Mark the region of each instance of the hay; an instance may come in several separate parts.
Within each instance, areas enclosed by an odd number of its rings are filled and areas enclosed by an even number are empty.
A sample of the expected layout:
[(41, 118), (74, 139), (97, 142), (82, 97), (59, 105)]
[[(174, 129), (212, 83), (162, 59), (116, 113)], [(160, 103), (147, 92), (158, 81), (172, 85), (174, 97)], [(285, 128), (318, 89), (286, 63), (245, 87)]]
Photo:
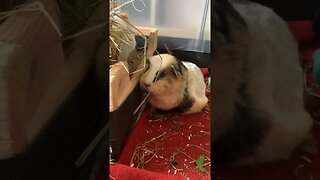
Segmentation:
[[(145, 35), (141, 32), (125, 18), (122, 15), (121, 8), (133, 2), (135, 0), (131, 0), (120, 4), (115, 0), (110, 0), (109, 35), (109, 66), (119, 62), (124, 61), (128, 61), (128, 72), (130, 75), (141, 71), (145, 68), (146, 61), (147, 43), (147, 39)], [(139, 36), (143, 38), (145, 43), (142, 51), (137, 51), (135, 47), (136, 45), (134, 36)], [(120, 55), (124, 51), (129, 51), (130, 49), (134, 49), (131, 53), (123, 59)], [(143, 67), (139, 69), (139, 68), (143, 62)]]
[[(131, 167), (144, 168), (144, 165), (151, 161), (153, 158), (157, 156), (157, 154), (158, 148), (156, 143), (154, 142), (158, 139), (166, 135), (166, 132), (165, 132), (160, 135), (149, 140), (136, 147), (133, 153), (133, 155), (131, 159), (130, 164)], [(152, 144), (156, 147), (149, 147), (152, 146), (151, 144)]]
[[(170, 174), (182, 176), (186, 170), (191, 170), (200, 175), (203, 173), (210, 173), (206, 170), (204, 171), (204, 167), (210, 166), (211, 162), (210, 156), (211, 152), (200, 146), (195, 144), (189, 144), (189, 143), (184, 146), (176, 148), (170, 155), (166, 157), (160, 149), (162, 146), (161, 144), (169, 138), (180, 134), (180, 128), (174, 128), (172, 132), (164, 132), (161, 134), (151, 138), (151, 139), (137, 145), (135, 148), (131, 157), (130, 166), (144, 169), (146, 164), (153, 160), (156, 162), (159, 160), (163, 162), (155, 165), (168, 165), (168, 174)], [(168, 118), (164, 117), (154, 120), (149, 119), (149, 122), (153, 122), (165, 120), (167, 121), (169, 120), (178, 127), (181, 126), (191, 127), (196, 126), (202, 127), (204, 125), (198, 124), (191, 124), (179, 121), (177, 120), (182, 117), (174, 114), (173, 117)], [(198, 154), (203, 158), (201, 166), (199, 166), (199, 161), (197, 165), (197, 163), (199, 156), (194, 157), (186, 151), (190, 149), (196, 149), (202, 153)], [(200, 130), (198, 135), (205, 136), (210, 136), (210, 132)], [(185, 157), (184, 161), (180, 160), (181, 156)], [(148, 134), (150, 133), (147, 131), (145, 132)], [(160, 126), (161, 129), (161, 123)]]

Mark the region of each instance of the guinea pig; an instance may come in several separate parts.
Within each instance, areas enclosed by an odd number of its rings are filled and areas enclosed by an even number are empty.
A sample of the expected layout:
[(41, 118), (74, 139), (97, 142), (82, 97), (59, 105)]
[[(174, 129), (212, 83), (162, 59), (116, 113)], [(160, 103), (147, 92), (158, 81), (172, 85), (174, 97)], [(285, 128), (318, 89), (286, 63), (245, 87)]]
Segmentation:
[(153, 107), (161, 111), (176, 111), (185, 114), (196, 113), (201, 111), (207, 104), (208, 100), (205, 94), (206, 84), (205, 84), (203, 75), (200, 69), (194, 64), (190, 62), (181, 61), (175, 57), (169, 54), (160, 54), (151, 57), (148, 62), (149, 64), (147, 69), (141, 76), (140, 81), (140, 85), (142, 89), (147, 91), (150, 93), (147, 100)]
[(300, 65), (297, 44), (292, 34), (283, 20), (269, 8), (263, 6), (253, 2), (241, 1), (214, 0), (213, 7), (213, 45), (212, 82), (213, 101), (212, 114), (212, 130), (213, 136), (211, 141), (213, 158), (213, 164), (218, 165), (250, 165), (281, 160), (289, 158), (293, 151), (309, 140), (312, 123), (311, 116), (304, 110), (303, 93), (303, 73)]

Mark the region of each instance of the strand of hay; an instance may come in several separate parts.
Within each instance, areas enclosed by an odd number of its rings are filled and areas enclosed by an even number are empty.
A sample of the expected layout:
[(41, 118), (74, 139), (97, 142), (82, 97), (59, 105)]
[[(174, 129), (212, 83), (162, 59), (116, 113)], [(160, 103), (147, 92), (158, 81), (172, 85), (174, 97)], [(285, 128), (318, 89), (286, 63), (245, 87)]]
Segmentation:
[[(157, 144), (154, 142), (158, 139), (166, 135), (166, 132), (165, 132), (160, 135), (151, 139), (136, 147), (133, 153), (133, 155), (131, 159), (130, 164), (131, 167), (144, 168), (144, 165), (151, 161), (156, 155), (157, 153)], [(153, 151), (149, 148), (150, 144), (150, 143), (154, 144), (156, 146)], [(152, 156), (148, 159), (146, 158), (152, 154)], [(138, 162), (137, 164), (133, 163), (135, 162), (136, 159)]]

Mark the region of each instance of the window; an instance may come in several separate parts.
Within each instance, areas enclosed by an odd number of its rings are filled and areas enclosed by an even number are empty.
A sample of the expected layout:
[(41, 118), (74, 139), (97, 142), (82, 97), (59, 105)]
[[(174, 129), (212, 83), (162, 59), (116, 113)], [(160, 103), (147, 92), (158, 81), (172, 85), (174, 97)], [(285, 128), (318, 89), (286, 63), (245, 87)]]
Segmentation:
[[(137, 26), (153, 27), (158, 28), (159, 31), (158, 48), (164, 48), (164, 43), (172, 50), (176, 49), (188, 51), (203, 52), (210, 53), (210, 1), (208, 0), (136, 0), (122, 9), (129, 14), (129, 19), (131, 23)], [(127, 0), (119, 0), (119, 3), (127, 2)]]

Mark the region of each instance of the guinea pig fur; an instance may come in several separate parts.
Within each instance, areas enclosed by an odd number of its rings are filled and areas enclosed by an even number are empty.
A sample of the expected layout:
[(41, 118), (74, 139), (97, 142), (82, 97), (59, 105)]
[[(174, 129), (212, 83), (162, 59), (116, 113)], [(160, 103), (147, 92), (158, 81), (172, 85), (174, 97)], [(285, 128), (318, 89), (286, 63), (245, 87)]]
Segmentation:
[(207, 104), (208, 100), (205, 94), (206, 84), (205, 84), (203, 75), (201, 71), (195, 64), (188, 62), (184, 62), (169, 54), (162, 54), (153, 56), (149, 60), (149, 65), (146, 71), (142, 75), (140, 79), (140, 84), (141, 88), (149, 92), (150, 92), (149, 96), (147, 100), (152, 106), (159, 110), (163, 111), (176, 110), (184, 114), (196, 113), (201, 111)]
[(312, 121), (310, 115), (304, 110), (303, 95), (303, 73), (300, 65), (297, 45), (292, 34), (283, 20), (270, 9), (261, 5), (252, 2), (236, 0), (238, 1), (215, 0), (213, 4), (213, 48), (212, 81), (213, 103), (212, 111), (213, 115), (212, 132), (213, 132), (212, 143), (213, 162), (217, 165), (227, 164), (238, 165), (249, 165), (274, 161), (288, 158), (294, 150), (298, 147), (309, 137)]

